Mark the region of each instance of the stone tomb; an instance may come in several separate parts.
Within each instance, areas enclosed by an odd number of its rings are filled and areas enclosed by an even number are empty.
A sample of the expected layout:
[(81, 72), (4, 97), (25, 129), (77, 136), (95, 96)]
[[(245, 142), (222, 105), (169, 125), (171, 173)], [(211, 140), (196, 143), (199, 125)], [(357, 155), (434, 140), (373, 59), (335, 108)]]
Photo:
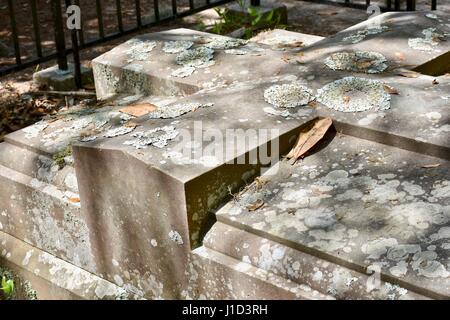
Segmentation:
[[(108, 99), (102, 108), (79, 108), (8, 135), (0, 146), (0, 216), (2, 261), (35, 284), (42, 297), (125, 298), (184, 298), (416, 299), (449, 298), (448, 232), (450, 219), (449, 138), (450, 78), (433, 69), (433, 76), (405, 70), (406, 66), (427, 73), (434, 61), (450, 51), (448, 14), (420, 13), (383, 13), (376, 22), (369, 20), (324, 40), (278, 30), (249, 42), (183, 29), (140, 36), (117, 47), (92, 61), (98, 99)], [(313, 119), (332, 116), (336, 132), (331, 131), (314, 153), (295, 165), (277, 159), (287, 153), (298, 135)], [(132, 103), (152, 103), (157, 109), (137, 118), (118, 110)], [(256, 150), (268, 157), (240, 165), (237, 159), (253, 159)], [(238, 143), (229, 145), (226, 130), (231, 130)], [(203, 153), (213, 145), (226, 153)]]

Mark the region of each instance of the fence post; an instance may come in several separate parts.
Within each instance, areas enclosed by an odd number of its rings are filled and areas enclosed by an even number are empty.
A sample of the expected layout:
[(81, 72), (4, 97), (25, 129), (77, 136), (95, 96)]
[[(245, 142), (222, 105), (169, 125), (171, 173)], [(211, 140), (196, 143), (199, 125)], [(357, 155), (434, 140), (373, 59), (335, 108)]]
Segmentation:
[[(78, 37), (78, 30), (76, 29), (72, 29), (71, 32), (71, 40), (73, 57), (74, 65), (74, 75), (75, 83), (77, 88), (81, 88), (82, 87), (82, 83), (81, 68), (79, 52)], [(65, 0), (66, 11), (69, 6), (71, 6), (72, 2), (71, 0)]]
[(407, 11), (415, 11), (416, 9), (416, 1), (414, 0), (407, 0)]
[(58, 66), (60, 70), (68, 70), (67, 57), (65, 42), (64, 29), (63, 24), (61, 0), (51, 0), (53, 19), (54, 26), (55, 40), (57, 55)]

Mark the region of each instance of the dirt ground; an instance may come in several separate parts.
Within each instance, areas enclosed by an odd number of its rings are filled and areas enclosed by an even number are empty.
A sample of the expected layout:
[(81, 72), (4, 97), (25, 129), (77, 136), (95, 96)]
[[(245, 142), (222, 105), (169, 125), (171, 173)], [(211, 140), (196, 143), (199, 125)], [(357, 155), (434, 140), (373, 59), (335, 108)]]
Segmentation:
[[(45, 95), (38, 96), (25, 94), (35, 89), (32, 84), (32, 75), (35, 70), (48, 67), (56, 63), (52, 61), (14, 73), (0, 79), (0, 142), (4, 135), (40, 120), (43, 116), (57, 112), (61, 108), (66, 108), (81, 101), (71, 98), (67, 99)], [(368, 15), (364, 10), (332, 5), (322, 4), (293, 0), (280, 0), (287, 6), (289, 19), (287, 30), (323, 36), (330, 36), (344, 29), (367, 19)], [(111, 49), (115, 46), (140, 33), (147, 33), (181, 27), (195, 29), (202, 29), (210, 27), (219, 19), (214, 9), (209, 9), (188, 17), (155, 27), (143, 29), (138, 32), (102, 44), (97, 46), (82, 50), (81, 55), (83, 65), (89, 66), (91, 60), (101, 54)], [(28, 0), (16, 0), (16, 8), (23, 59), (33, 56), (35, 52), (30, 11)], [(51, 50), (54, 46), (49, 6), (51, 0), (37, 0), (40, 14), (40, 21), (42, 34), (42, 43), (44, 51)], [(98, 37), (97, 28), (97, 20), (95, 14), (95, 0), (80, 0), (81, 7), (89, 9), (82, 11), (85, 39)], [(114, 28), (117, 24), (115, 13), (115, 0), (102, 0), (105, 30), (106, 34), (114, 32)], [(128, 28), (135, 24), (135, 17), (134, 0), (122, 0), (122, 7), (124, 26)], [(10, 36), (9, 19), (0, 19), (0, 45), (12, 48), (12, 44), (7, 40)], [(153, 0), (141, 0), (143, 19), (144, 23), (152, 18), (153, 6)], [(163, 17), (165, 12), (171, 11), (171, 0), (160, 0), (160, 9)], [(15, 62), (10, 53), (9, 57), (0, 57), (0, 68)], [(0, 17), (7, 17), (7, 8), (5, 0), (0, 0)], [(417, 5), (418, 9), (429, 9), (430, 0), (420, 0)], [(187, 9), (188, 0), (177, 0), (179, 12)], [(444, 3), (446, 9), (450, 9), (450, 0), (438, 0), (439, 5)], [(202, 0), (195, 0), (196, 3), (203, 3)]]

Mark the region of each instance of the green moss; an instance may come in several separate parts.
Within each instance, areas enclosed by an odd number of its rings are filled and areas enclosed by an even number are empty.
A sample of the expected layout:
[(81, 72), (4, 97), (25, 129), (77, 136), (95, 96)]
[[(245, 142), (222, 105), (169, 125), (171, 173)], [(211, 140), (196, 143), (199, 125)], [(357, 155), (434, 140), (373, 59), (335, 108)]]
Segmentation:
[(72, 155), (72, 147), (71, 145), (67, 145), (66, 148), (59, 152), (54, 154), (53, 157), (53, 163), (59, 166), (59, 168), (63, 168), (65, 165), (65, 157)]
[[(8, 299), (15, 300), (37, 300), (37, 292), (33, 289), (31, 285), (28, 281), (24, 280), (8, 268), (2, 267), (0, 265), (0, 279), (4, 277), (8, 280), (13, 280), (14, 284), (14, 290), (12, 294)], [(0, 300), (5, 298), (0, 291)]]

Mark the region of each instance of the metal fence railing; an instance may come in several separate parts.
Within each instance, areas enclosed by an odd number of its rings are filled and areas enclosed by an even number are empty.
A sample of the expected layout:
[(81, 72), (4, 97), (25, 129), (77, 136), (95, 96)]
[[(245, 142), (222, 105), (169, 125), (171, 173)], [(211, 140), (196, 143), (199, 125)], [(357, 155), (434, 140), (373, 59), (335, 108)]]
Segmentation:
[[(75, 77), (77, 85), (81, 85), (79, 50), (97, 45), (103, 42), (134, 32), (143, 28), (154, 26), (179, 18), (188, 16), (203, 10), (233, 1), (232, 0), (66, 0), (0, 0), (0, 14), (4, 19), (0, 19), (0, 35), (8, 34), (9, 46), (4, 45), (4, 41), (0, 39), (0, 48), (8, 47), (10, 51), (8, 61), (4, 62), (0, 59), (0, 77), (1, 76), (51, 60), (56, 59), (60, 70), (68, 70), (68, 55), (72, 54), (73, 58)], [(82, 14), (90, 14), (90, 19), (82, 19), (81, 29), (75, 29), (69, 30), (66, 26), (66, 9), (72, 5), (77, 5), (81, 10)], [(305, 1), (324, 3), (365, 9), (371, 4), (371, 0), (307, 0)], [(406, 8), (402, 8), (400, 0), (384, 0), (382, 11), (416, 10), (416, 0), (406, 0)], [(436, 10), (437, 0), (431, 0), (431, 9)], [(251, 5), (260, 6), (260, 0), (250, 0)], [(25, 51), (24, 47), (23, 38), (29, 39)], [(84, 20), (88, 20), (89, 25), (87, 26)], [(5, 56), (0, 50), (0, 57)], [(103, 20), (108, 17), (107, 23)], [(21, 29), (26, 29), (25, 34)]]
[[(56, 59), (60, 70), (68, 70), (68, 55), (73, 54), (77, 85), (81, 83), (80, 71), (79, 50), (97, 45), (106, 41), (135, 32), (143, 28), (154, 26), (179, 18), (185, 17), (206, 9), (225, 4), (234, 0), (110, 0), (107, 9), (111, 19), (112, 3), (115, 19), (106, 26), (104, 22), (105, 12), (105, 0), (92, 0), (88, 1), (76, 0), (52, 0), (48, 1), (40, 0), (7, 0), (5, 10), (9, 20), (9, 25), (3, 25), (2, 31), (6, 30), (9, 35), (12, 50), (10, 62), (0, 64), (0, 77), (13, 72), (48, 61)], [(83, 22), (81, 30), (74, 29), (69, 30), (66, 26), (66, 9), (72, 5), (78, 5), (83, 13), (94, 10), (95, 30), (91, 26), (88, 31)], [(20, 30), (23, 20), (30, 21), (32, 31), (29, 37), (34, 44), (32, 49), (29, 44), (25, 55), (23, 49), (22, 36)], [(46, 42), (52, 42), (52, 48), (43, 48), (42, 41), (43, 31), (53, 34)], [(128, 4), (128, 9), (133, 6), (132, 11), (128, 13), (126, 22), (124, 12), (124, 3)], [(144, 9), (148, 14), (146, 21), (142, 18)], [(88, 38), (86, 33), (92, 34), (94, 30), (97, 36)], [(44, 12), (48, 19), (43, 22), (41, 18)], [(21, 16), (21, 21), (17, 21), (19, 14), (26, 15), (25, 19)], [(23, 12), (24, 4), (26, 4), (27, 12)]]

